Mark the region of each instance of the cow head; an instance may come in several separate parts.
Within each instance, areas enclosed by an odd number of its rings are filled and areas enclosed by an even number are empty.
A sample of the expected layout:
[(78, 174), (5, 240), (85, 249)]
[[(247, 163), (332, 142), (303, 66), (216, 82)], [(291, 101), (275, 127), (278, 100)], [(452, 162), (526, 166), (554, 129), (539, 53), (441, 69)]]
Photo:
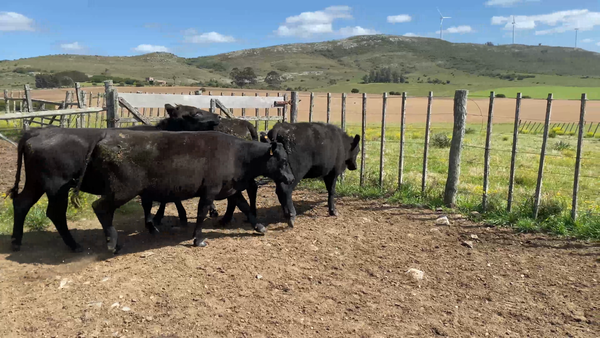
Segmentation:
[(260, 142), (265, 143), (269, 143), (270, 141), (267, 135), (268, 134), (263, 131), (260, 132), (259, 140)]
[(282, 144), (274, 141), (270, 142), (270, 146), (268, 152), (268, 159), (266, 164), (267, 166), (266, 168), (267, 176), (271, 178), (277, 182), (282, 182), (285, 184), (291, 184), (294, 180), (294, 176), (290, 166), (288, 160), (287, 154)]
[(347, 155), (346, 162), (347, 168), (350, 170), (355, 170), (357, 169), (357, 165), (356, 161), (358, 154), (360, 151), (359, 143), (360, 139), (360, 137), (357, 133), (354, 138), (349, 138), (351, 137), (345, 138), (351, 140), (349, 151)]
[(165, 109), (169, 116), (167, 123), (170, 129), (167, 130), (178, 131), (200, 131), (213, 130), (220, 122), (220, 117), (207, 111), (202, 110), (192, 106), (180, 105), (173, 106), (169, 104), (165, 104)]

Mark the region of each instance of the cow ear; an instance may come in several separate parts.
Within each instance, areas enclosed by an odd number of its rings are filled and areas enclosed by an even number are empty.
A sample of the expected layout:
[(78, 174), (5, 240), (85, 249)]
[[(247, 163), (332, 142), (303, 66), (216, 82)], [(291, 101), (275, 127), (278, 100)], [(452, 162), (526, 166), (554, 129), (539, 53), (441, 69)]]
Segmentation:
[(165, 104), (165, 109), (169, 115), (170, 117), (174, 117), (172, 116), (176, 109), (175, 107), (170, 104)]
[(356, 146), (358, 146), (360, 140), (360, 136), (357, 134), (356, 134), (352, 142), (351, 148), (352, 150), (356, 148)]
[(270, 150), (269, 152), (271, 156), (273, 155), (276, 150), (278, 145), (277, 142), (273, 141), (272, 140)]

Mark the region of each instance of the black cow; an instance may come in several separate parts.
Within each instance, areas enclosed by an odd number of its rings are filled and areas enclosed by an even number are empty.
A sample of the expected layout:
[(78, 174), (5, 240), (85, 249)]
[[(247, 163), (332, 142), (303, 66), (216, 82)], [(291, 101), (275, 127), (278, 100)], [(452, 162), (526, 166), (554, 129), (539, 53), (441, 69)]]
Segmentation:
[(149, 214), (152, 201), (169, 202), (196, 197), (200, 197), (194, 239), (194, 246), (206, 246), (202, 236), (202, 223), (213, 201), (231, 197), (250, 220), (255, 230), (261, 233), (265, 232), (264, 226), (258, 224), (247, 203), (240, 194), (255, 177), (262, 175), (267, 176), (277, 182), (292, 184), (293, 178), (285, 151), (280, 143), (274, 142), (267, 144), (245, 140), (216, 131), (171, 133), (161, 132), (120, 131), (107, 133), (97, 144), (91, 155), (91, 160), (87, 171), (82, 179), (83, 183), (94, 184), (94, 191), (100, 191), (102, 197), (93, 203), (93, 208), (108, 238), (108, 249), (114, 252), (119, 251), (117, 233), (112, 224), (113, 215), (115, 210), (136, 196), (141, 196), (145, 213)]
[(296, 213), (292, 200), (292, 193), (297, 184), (304, 178), (323, 178), (328, 192), (328, 203), (329, 215), (337, 216), (335, 205), (335, 189), (338, 176), (343, 173), (345, 169), (357, 170), (356, 158), (360, 150), (359, 144), (360, 136), (351, 137), (340, 128), (334, 125), (315, 122), (287, 123), (277, 122), (266, 135), (261, 133), (261, 142), (280, 142), (284, 145), (295, 180), (290, 184), (283, 182), (276, 182), (276, 192), (289, 226), (293, 228)]
[[(76, 181), (86, 170), (91, 153), (96, 143), (103, 138), (107, 130), (98, 129), (38, 128), (33, 128), (23, 134), (18, 144), (18, 158), (15, 184), (8, 194), (13, 198), (14, 218), (12, 240), (13, 251), (19, 250), (22, 242), (24, 222), (26, 216), (30, 209), (41, 197), (45, 193), (48, 199), (47, 215), (53, 223), (66, 244), (75, 252), (79, 252), (83, 250), (75, 241), (67, 228), (66, 213), (68, 202), (68, 193), (71, 188), (77, 188)], [(217, 116), (195, 117), (194, 123), (200, 123), (194, 129), (210, 130), (220, 122)], [(182, 121), (173, 119), (168, 121), (163, 120), (159, 123), (160, 127), (154, 126), (141, 126), (146, 130), (157, 130), (161, 128), (180, 130)], [(80, 187), (83, 192), (99, 195), (100, 191), (83, 181)], [(19, 194), (18, 189), (23, 163), (25, 167), (26, 182), (23, 191)], [(181, 207), (184, 216), (186, 211)]]
[[(205, 126), (207, 117), (211, 119), (214, 116), (219, 116), (208, 111), (187, 105), (179, 105), (173, 106), (169, 104), (165, 104), (165, 109), (172, 120), (184, 120), (186, 126)], [(254, 126), (249, 122), (245, 120), (235, 119), (220, 119), (220, 123), (214, 127), (214, 130), (235, 136), (242, 139), (258, 141), (258, 135)], [(248, 185), (247, 192), (250, 201), (250, 213), (257, 217), (256, 206), (256, 201), (258, 186), (253, 179)], [(227, 224), (232, 220), (235, 209), (235, 203), (228, 201), (226, 212), (220, 222), (223, 225)], [(156, 213), (153, 221), (158, 225), (164, 214), (166, 204), (162, 203)], [(185, 209), (181, 206), (181, 209), (176, 203), (180, 219), (186, 219)], [(210, 209), (210, 213), (211, 217), (217, 217), (218, 213), (213, 203)]]

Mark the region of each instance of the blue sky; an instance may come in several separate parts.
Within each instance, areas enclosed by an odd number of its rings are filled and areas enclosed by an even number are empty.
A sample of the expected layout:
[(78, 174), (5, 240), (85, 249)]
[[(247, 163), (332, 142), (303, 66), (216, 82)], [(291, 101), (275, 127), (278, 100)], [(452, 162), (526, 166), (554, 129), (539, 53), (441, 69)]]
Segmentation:
[(119, 1), (93, 0), (64, 1), (30, 0), (26, 1), (3, 1), (0, 5), (0, 59), (14, 59), (51, 54), (132, 55), (155, 51), (168, 51), (183, 57), (210, 55), (242, 49), (275, 45), (285, 43), (324, 41), (358, 35), (379, 33), (401, 35), (413, 35), (439, 38), (440, 17), (436, 7), (448, 18), (443, 21), (443, 40), (461, 42), (508, 44), (512, 42), (512, 22), (511, 15), (515, 15), (516, 43), (574, 47), (575, 28), (579, 28), (578, 47), (600, 53), (600, 2), (596, 0), (561, 1), (555, 0), (474, 0), (451, 2), (438, 0), (428, 1), (360, 1), (348, 0), (335, 3), (309, 0), (297, 2), (265, 1), (257, 2), (234, 0), (224, 1), (187, 1), (123, 0)]

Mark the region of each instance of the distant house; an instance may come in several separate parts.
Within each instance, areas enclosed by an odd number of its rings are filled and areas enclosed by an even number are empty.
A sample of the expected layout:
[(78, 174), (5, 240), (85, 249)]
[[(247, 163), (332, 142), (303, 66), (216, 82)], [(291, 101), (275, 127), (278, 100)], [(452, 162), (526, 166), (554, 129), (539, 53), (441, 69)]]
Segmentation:
[(155, 81), (153, 77), (147, 77), (146, 80), (148, 82), (154, 82)]
[(161, 86), (164, 86), (168, 83), (164, 80), (154, 80), (154, 83), (157, 84)]

